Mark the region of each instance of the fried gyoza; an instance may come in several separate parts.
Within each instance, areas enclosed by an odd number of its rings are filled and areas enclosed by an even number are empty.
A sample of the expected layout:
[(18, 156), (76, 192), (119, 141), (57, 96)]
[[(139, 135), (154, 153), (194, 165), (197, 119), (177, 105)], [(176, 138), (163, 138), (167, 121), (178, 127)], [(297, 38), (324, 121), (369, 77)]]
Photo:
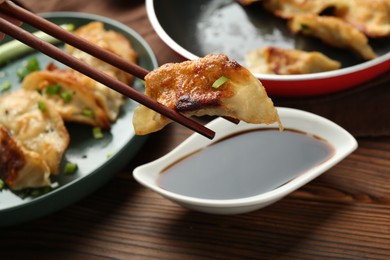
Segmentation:
[(264, 0), (262, 1), (264, 8), (281, 18), (290, 19), (297, 15), (305, 15), (309, 14), (318, 15), (325, 10), (331, 7), (335, 16), (350, 24), (369, 37), (382, 37), (390, 35), (390, 7), (389, 0), (318, 0)]
[[(22, 84), (23, 88), (31, 90), (38, 90), (42, 95), (51, 100), (56, 104), (56, 108), (64, 119), (66, 121), (76, 122), (100, 127), (104, 129), (109, 129), (112, 122), (116, 120), (124, 103), (124, 99), (123, 95), (78, 72), (72, 69), (58, 69), (55, 65), (49, 64), (46, 70), (32, 73), (25, 78)], [(119, 33), (109, 30), (105, 30), (102, 22), (92, 22), (78, 29), (73, 33), (119, 56), (129, 62), (135, 62), (137, 58), (137, 54), (133, 49), (129, 40)], [(126, 84), (130, 83), (133, 78), (133, 76), (82, 51), (67, 45), (66, 50), (73, 56), (83, 61), (96, 69), (100, 70)], [(53, 89), (53, 86), (59, 86), (56, 94), (46, 90)]]
[(55, 103), (55, 108), (60, 114), (65, 121), (82, 123), (100, 127), (106, 129), (110, 128), (110, 121), (104, 110), (100, 107), (97, 98), (89, 88), (82, 84), (78, 74), (68, 70), (60, 70), (59, 69), (49, 71), (47, 70), (34, 72), (28, 75), (22, 82), (22, 89), (38, 91), (46, 98)]
[(334, 47), (341, 48), (350, 49), (366, 60), (373, 59), (377, 57), (370, 45), (366, 36), (354, 27), (342, 21), (340, 18), (327, 16), (305, 15), (297, 15), (292, 18), (289, 23), (290, 29), (295, 33), (301, 33), (305, 35), (312, 36), (320, 39), (324, 42)]
[[(100, 22), (92, 22), (88, 24), (80, 27), (74, 31), (74, 34), (100, 47), (117, 55), (128, 62), (136, 62), (137, 58), (137, 55), (128, 39), (119, 33), (111, 30), (105, 30), (104, 25)], [(66, 45), (66, 51), (73, 56), (92, 66), (96, 69), (112, 74), (118, 80), (127, 84), (131, 82), (133, 76), (113, 66), (69, 45)]]
[[(125, 101), (123, 95), (116, 91), (88, 77), (79, 73), (75, 73), (75, 77), (77, 77), (81, 85), (89, 89), (97, 100), (99, 105), (104, 111), (110, 122), (115, 122), (119, 115), (121, 107), (122, 107)], [(115, 75), (110, 72), (105, 72), (114, 77)]]
[(347, 6), (344, 0), (263, 0), (262, 2), (265, 9), (271, 12), (275, 15), (282, 18), (288, 19), (293, 17), (297, 15), (308, 14), (319, 14), (328, 8), (342, 9)]
[(7, 185), (11, 190), (20, 190), (24, 188), (34, 188), (48, 186), (51, 184), (49, 176), (50, 176), (50, 170), (45, 161), (44, 161), (39, 153), (27, 150), (16, 140), (8, 133), (7, 129), (0, 124), (0, 177)]
[(6, 94), (0, 97), (0, 124), (6, 128), (12, 137), (22, 144), (26, 149), (40, 154), (45, 162), (48, 166), (52, 174), (58, 174), (60, 164), (63, 154), (69, 143), (69, 135), (61, 117), (50, 101), (44, 98), (36, 92), (21, 89)]
[(339, 17), (347, 22), (365, 34), (370, 37), (382, 37), (390, 35), (390, 0), (344, 0), (347, 4), (347, 8), (336, 8), (335, 12), (335, 16)]
[(266, 47), (253, 50), (247, 53), (245, 57), (246, 63), (249, 70), (254, 73), (256, 73), (286, 75), (295, 74), (303, 74), (320, 72), (338, 69), (342, 66), (338, 61), (333, 60), (318, 52), (307, 52), (299, 50), (270, 47)]
[[(125, 60), (131, 63), (135, 63), (137, 60), (137, 54), (133, 48), (129, 40), (119, 33), (111, 30), (105, 30), (104, 25), (100, 22), (92, 22), (77, 29), (74, 34), (88, 41), (97, 45), (102, 48), (115, 54)], [(114, 122), (118, 117), (120, 110), (124, 103), (124, 97), (119, 93), (91, 79), (84, 75), (79, 73), (78, 77), (81, 83), (82, 84), (90, 89), (98, 100), (100, 104), (103, 108), (111, 122)], [(75, 48), (69, 45), (66, 45), (66, 50), (73, 56), (83, 61), (96, 69), (100, 70), (122, 82), (128, 85), (133, 80), (133, 76), (82, 51)]]
[[(231, 60), (225, 55), (210, 54), (202, 58), (192, 61), (187, 61), (180, 63), (168, 63), (149, 73), (145, 78), (145, 94), (155, 100), (170, 108), (189, 116), (215, 115), (232, 117), (250, 123), (270, 123), (279, 122), (278, 114), (260, 81), (253, 76), (249, 71), (236, 62)], [(133, 123), (136, 134), (145, 134), (160, 130), (166, 125), (171, 122), (171, 120), (140, 104), (136, 109), (133, 118)], [(227, 81), (217, 88), (212, 86), (220, 77), (224, 77)]]

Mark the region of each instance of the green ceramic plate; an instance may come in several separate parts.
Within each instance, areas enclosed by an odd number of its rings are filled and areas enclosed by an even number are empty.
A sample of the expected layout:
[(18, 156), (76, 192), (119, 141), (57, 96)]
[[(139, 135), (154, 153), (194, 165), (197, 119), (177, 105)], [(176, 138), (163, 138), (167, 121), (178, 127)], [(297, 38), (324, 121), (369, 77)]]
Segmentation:
[[(72, 140), (64, 156), (63, 162), (68, 161), (77, 163), (79, 168), (75, 174), (69, 175), (62, 174), (52, 181), (59, 183), (58, 188), (40, 196), (23, 198), (7, 189), (0, 190), (0, 226), (8, 226), (31, 220), (48, 214), (63, 208), (75, 202), (89, 194), (101, 186), (130, 161), (144, 142), (145, 137), (135, 136), (132, 124), (133, 109), (138, 105), (128, 98), (119, 118), (113, 126), (110, 132), (106, 132), (104, 139), (93, 139), (91, 127), (73, 124), (67, 126)], [(47, 19), (58, 24), (72, 23), (77, 27), (92, 21), (100, 21), (104, 23), (106, 28), (120, 32), (128, 38), (139, 55), (139, 65), (149, 70), (157, 68), (157, 61), (150, 47), (135, 31), (122, 24), (104, 17), (80, 13), (59, 12), (41, 14)], [(38, 52), (34, 52), (17, 59), (0, 68), (0, 84), (8, 80), (12, 82), (12, 87), (9, 91), (19, 88), (20, 83), (16, 73), (17, 69), (21, 67), (22, 63), (35, 55), (43, 68), (52, 59)], [(142, 91), (143, 87), (142, 81), (136, 79), (133, 86)], [(29, 30), (34, 31), (31, 27), (23, 26)], [(7, 37), (5, 41), (11, 40)], [(57, 61), (57, 65), (62, 66)]]

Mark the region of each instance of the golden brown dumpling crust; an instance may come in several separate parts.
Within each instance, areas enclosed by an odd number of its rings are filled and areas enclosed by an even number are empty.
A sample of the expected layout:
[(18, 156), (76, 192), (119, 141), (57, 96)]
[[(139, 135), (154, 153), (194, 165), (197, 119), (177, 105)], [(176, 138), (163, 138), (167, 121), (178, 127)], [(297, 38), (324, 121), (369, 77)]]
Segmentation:
[[(332, 15), (337, 17), (350, 24), (369, 37), (377, 38), (380, 37), (385, 37), (390, 35), (390, 0), (314, 0), (262, 0), (261, 2), (266, 10), (281, 18), (290, 19), (297, 15), (306, 15), (308, 14), (319, 15), (326, 10), (330, 8)], [(239, 1), (243, 4), (247, 5), (255, 1)]]
[(337, 17), (350, 24), (369, 37), (384, 37), (390, 35), (390, 5), (389, 0), (263, 0), (262, 3), (264, 7), (275, 15), (282, 18), (289, 19), (297, 15), (305, 15), (309, 14), (318, 15), (325, 10), (332, 7), (334, 17)]
[(390, 36), (390, 0), (348, 0), (346, 8), (338, 8), (335, 12), (335, 16), (339, 17), (347, 22), (365, 34), (369, 37), (381, 37)]
[[(105, 30), (103, 23), (99, 22), (92, 22), (88, 24), (80, 27), (74, 31), (74, 34), (100, 47), (117, 55), (126, 61), (134, 63), (137, 61), (137, 54), (128, 39), (119, 33), (111, 30)], [(66, 44), (66, 50), (73, 56), (81, 60), (99, 70), (113, 74), (115, 78), (127, 84), (129, 84), (133, 78), (133, 76), (84, 52)]]
[(341, 9), (347, 6), (346, 0), (263, 0), (262, 3), (265, 8), (266, 9), (271, 12), (275, 15), (282, 18), (288, 19), (293, 17), (297, 15), (308, 14), (319, 14), (328, 8), (332, 8)]
[[(210, 54), (202, 58), (192, 61), (187, 61), (180, 63), (172, 63), (166, 64), (148, 74), (145, 79), (145, 93), (146, 95), (170, 108), (189, 116), (193, 115), (198, 116), (206, 115), (219, 116), (227, 116), (251, 123), (271, 123), (278, 122), (279, 118), (271, 100), (267, 95), (264, 88), (259, 81), (246, 69), (226, 56), (218, 54)], [(157, 113), (141, 105), (135, 111), (133, 119), (133, 124), (137, 134), (145, 134), (159, 130), (171, 121)], [(216, 89), (212, 87), (213, 83), (223, 76), (230, 79)]]
[[(83, 86), (88, 89), (93, 94), (97, 101), (99, 106), (103, 109), (106, 115), (111, 123), (115, 122), (119, 115), (122, 107), (125, 101), (124, 96), (118, 92), (100, 83), (82, 74), (75, 72), (74, 75), (80, 83)], [(115, 75), (110, 72), (105, 72), (110, 76), (114, 77)]]
[[(130, 63), (137, 63), (137, 54), (129, 40), (120, 33), (110, 30), (106, 30), (102, 22), (92, 22), (88, 24), (80, 27), (73, 33), (76, 35), (106, 50), (115, 54)], [(97, 99), (107, 115), (110, 121), (113, 122), (119, 117), (120, 110), (124, 103), (124, 99), (123, 95), (76, 71), (75, 74), (79, 74), (78, 77), (84, 86), (88, 87)], [(73, 56), (83, 61), (96, 69), (100, 70), (126, 84), (130, 84), (134, 78), (133, 75), (127, 73), (88, 54), (71, 46), (66, 45), (66, 50)]]
[(69, 142), (69, 135), (61, 117), (51, 102), (37, 93), (38, 92), (21, 89), (6, 94), (0, 97), (0, 123), (8, 130), (12, 137), (22, 144), (26, 149), (40, 154), (49, 167), (52, 174), (58, 174), (60, 164), (63, 154), (68, 146)]
[[(107, 115), (99, 103), (98, 99), (94, 96), (93, 92), (80, 81), (78, 74), (70, 70), (64, 70), (57, 69), (48, 71), (48, 70), (34, 72), (28, 75), (22, 82), (22, 88), (28, 90), (38, 91), (46, 98), (50, 100), (55, 104), (55, 108), (60, 114), (65, 121), (82, 123), (100, 127), (106, 129), (110, 129), (110, 121)], [(47, 90), (49, 86), (53, 86), (54, 85), (61, 86), (58, 94), (49, 94)], [(61, 93), (66, 93), (71, 96), (69, 100), (65, 100), (61, 95)], [(91, 113), (86, 114), (86, 111), (91, 111)]]
[(324, 42), (334, 47), (349, 49), (360, 55), (363, 59), (368, 60), (376, 58), (377, 56), (369, 44), (368, 39), (365, 35), (355, 28), (341, 20), (340, 18), (327, 16), (305, 15), (296, 15), (289, 22), (290, 29), (295, 33), (301, 33), (305, 35), (312, 36), (320, 39)]
[(181, 63), (169, 63), (164, 65), (157, 70), (150, 72), (145, 79), (146, 81), (146, 94), (154, 99), (167, 106), (180, 112), (186, 112), (198, 110), (202, 108), (221, 106), (223, 98), (231, 97), (234, 93), (231, 89), (227, 88), (212, 89), (212, 83), (222, 76), (230, 78), (242, 68), (238, 63), (226, 59), (222, 59), (222, 56), (210, 55), (203, 59), (195, 61), (188, 61)]
[(5, 127), (0, 124), (0, 177), (7, 185), (11, 190), (20, 190), (26, 188), (34, 188), (48, 186), (50, 185), (50, 170), (46, 163), (38, 153), (26, 150), (22, 145), (9, 134)]
[(301, 74), (314, 73), (338, 69), (342, 66), (338, 61), (333, 60), (318, 52), (308, 52), (292, 49), (286, 49), (271, 47), (266, 47), (253, 50), (246, 54), (245, 58), (248, 69), (254, 73), (273, 74), (282, 75)]
[(13, 186), (12, 184), (17, 177), (18, 173), (26, 164), (26, 159), (22, 152), (19, 148), (6, 129), (0, 125), (0, 178), (5, 181), (8, 185)]

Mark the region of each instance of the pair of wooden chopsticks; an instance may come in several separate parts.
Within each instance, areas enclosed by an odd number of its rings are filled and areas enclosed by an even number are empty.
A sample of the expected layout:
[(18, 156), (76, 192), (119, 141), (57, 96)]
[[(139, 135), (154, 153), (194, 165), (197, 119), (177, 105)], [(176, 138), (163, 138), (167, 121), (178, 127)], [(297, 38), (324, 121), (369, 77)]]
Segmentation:
[[(31, 33), (24, 30), (23, 29), (0, 17), (0, 31), (47, 55), (60, 62), (101, 83), (111, 88), (145, 106), (167, 117), (204, 136), (211, 139), (215, 136), (214, 132), (206, 127), (148, 97), (129, 86), (100, 71), (99, 71), (84, 63), (54, 46), (36, 37)], [(34, 27), (56, 38), (112, 65), (143, 80), (149, 72), (136, 64), (130, 63), (107, 51), (63, 29), (57, 25), (41, 17), (6, 0), (4, 3), (0, 4), (0, 12)], [(234, 119), (226, 119), (236, 123)]]

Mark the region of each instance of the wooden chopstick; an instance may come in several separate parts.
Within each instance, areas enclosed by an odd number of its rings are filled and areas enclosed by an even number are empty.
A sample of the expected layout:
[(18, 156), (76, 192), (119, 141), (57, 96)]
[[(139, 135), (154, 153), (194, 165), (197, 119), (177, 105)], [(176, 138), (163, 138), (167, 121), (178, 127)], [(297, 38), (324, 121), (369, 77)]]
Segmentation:
[(24, 9), (9, 1), (6, 1), (0, 5), (0, 10), (9, 16), (10, 16), (26, 23), (58, 39), (106, 62), (120, 69), (133, 75), (138, 78), (143, 79), (150, 72), (136, 64), (128, 62), (114, 54), (98, 46), (93, 44), (82, 38), (77, 36), (72, 33), (67, 31), (59, 26), (25, 9)]
[(30, 11), (31, 13), (31, 9), (27, 8), (26, 5), (25, 5), (18, 0), (12, 0), (12, 2), (18, 6)]
[[(9, 15), (29, 24), (42, 31), (85, 52), (106, 62), (141, 79), (142, 79), (150, 72), (134, 63), (130, 63), (122, 59), (116, 55), (89, 42), (71, 33), (43, 18), (38, 16), (27, 10), (10, 2), (7, 2), (0, 6), (0, 9), (7, 13)], [(233, 123), (238, 124), (240, 120), (230, 117), (222, 117)]]
[[(0, 30), (4, 33), (43, 53), (62, 63), (99, 82), (117, 91), (141, 104), (142, 104), (159, 113), (175, 121), (200, 134), (210, 139), (211, 139), (215, 136), (215, 132), (183, 115), (174, 110), (169, 108), (141, 93), (129, 86), (117, 80), (105, 73), (97, 70), (74, 57), (66, 53), (54, 46), (40, 39), (39, 38), (2, 18), (0, 18)], [(4, 4), (0, 4), (0, 12), (4, 11), (2, 7)]]
[[(1, 11), (19, 20), (31, 25), (40, 30), (79, 49), (112, 65), (141, 79), (142, 79), (150, 72), (134, 63), (130, 63), (124, 60), (110, 52), (95, 45), (63, 29), (59, 26), (29, 11), (18, 6), (10, 1), (7, 1), (0, 5), (0, 11)], [(240, 120), (229, 117), (223, 117), (227, 120), (233, 123), (237, 124)], [(182, 124), (184, 123), (177, 120), (176, 115), (174, 118), (164, 115)], [(117, 91), (135, 100), (135, 99), (121, 91), (114, 88)], [(73, 68), (72, 65), (66, 64), (66, 65)], [(145, 105), (143, 102), (138, 102), (140, 103)], [(161, 114), (165, 115), (162, 111)], [(191, 129), (199, 132), (192, 128)], [(28, 45), (30, 44), (24, 42)], [(100, 81), (94, 78), (95, 80)]]

